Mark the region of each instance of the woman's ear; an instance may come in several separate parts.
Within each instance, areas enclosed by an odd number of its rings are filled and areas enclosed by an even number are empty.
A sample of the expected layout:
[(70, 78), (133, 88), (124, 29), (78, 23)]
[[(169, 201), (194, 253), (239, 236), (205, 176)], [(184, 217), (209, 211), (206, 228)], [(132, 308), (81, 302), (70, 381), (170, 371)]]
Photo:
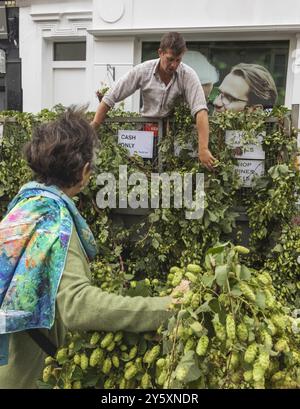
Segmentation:
[(81, 183), (80, 183), (82, 187), (83, 188), (88, 185), (89, 179), (92, 171), (91, 166), (91, 165), (89, 162), (85, 164), (83, 169), (82, 172), (82, 176)]
[(85, 177), (86, 175), (91, 173), (91, 166), (89, 162), (88, 162), (84, 165), (83, 172), (82, 176)]

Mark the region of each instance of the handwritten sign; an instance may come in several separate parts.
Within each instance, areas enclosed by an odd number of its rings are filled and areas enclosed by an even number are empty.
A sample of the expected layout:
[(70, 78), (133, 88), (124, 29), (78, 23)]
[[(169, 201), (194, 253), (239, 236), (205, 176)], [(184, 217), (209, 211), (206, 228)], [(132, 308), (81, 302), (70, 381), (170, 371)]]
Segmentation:
[(244, 141), (244, 137), (245, 135), (243, 131), (237, 130), (227, 130), (225, 134), (225, 139), (226, 145), (232, 148), (234, 152), (234, 157), (244, 159), (265, 159), (265, 152), (263, 151), (262, 144), (263, 140), (267, 133), (263, 132), (255, 136), (253, 143), (249, 143), (245, 144)]
[(244, 160), (240, 159), (242, 160), (238, 160), (238, 164), (235, 166), (236, 170), (240, 177), (242, 181), (244, 187), (251, 187), (253, 183), (255, 177), (259, 177), (263, 176), (265, 171), (264, 160)]
[(151, 159), (153, 156), (153, 139), (154, 133), (151, 131), (146, 131), (124, 130), (118, 130), (118, 144), (128, 149), (130, 156), (132, 156), (136, 153), (143, 158)]

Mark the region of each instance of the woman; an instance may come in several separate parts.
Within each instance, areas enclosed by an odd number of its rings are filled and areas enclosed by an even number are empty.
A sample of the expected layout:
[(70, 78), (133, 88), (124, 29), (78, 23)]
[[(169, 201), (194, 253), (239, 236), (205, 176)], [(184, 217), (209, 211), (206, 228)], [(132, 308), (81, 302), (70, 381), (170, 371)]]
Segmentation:
[[(9, 353), (7, 365), (0, 366), (0, 388), (36, 388), (35, 382), (41, 375), (46, 354), (31, 337), (28, 330), (41, 327), (41, 333), (57, 347), (63, 343), (67, 330), (79, 331), (98, 330), (111, 331), (124, 330), (138, 332), (154, 330), (171, 315), (167, 307), (172, 301), (171, 297), (124, 297), (104, 292), (100, 289), (91, 285), (88, 261), (96, 255), (96, 245), (90, 230), (78, 212), (71, 198), (88, 184), (96, 139), (96, 134), (84, 117), (82, 111), (71, 108), (55, 121), (42, 125), (35, 129), (32, 139), (25, 148), (25, 156), (35, 176), (35, 182), (25, 184), (9, 206), (7, 215), (0, 224), (0, 334), (9, 334)], [(0, 335), (4, 341), (8, 336)]]

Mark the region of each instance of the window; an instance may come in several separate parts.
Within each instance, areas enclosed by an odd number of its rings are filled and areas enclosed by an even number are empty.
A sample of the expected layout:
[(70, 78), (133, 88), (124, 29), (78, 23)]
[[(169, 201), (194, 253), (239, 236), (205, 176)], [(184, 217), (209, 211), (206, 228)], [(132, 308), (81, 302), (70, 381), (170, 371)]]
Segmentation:
[[(209, 98), (212, 102), (218, 93), (218, 88), (227, 74), (229, 74), (232, 67), (240, 63), (253, 64), (257, 64), (266, 68), (274, 79), (278, 94), (277, 104), (284, 104), (289, 50), (289, 41), (220, 41), (208, 42), (190, 41), (186, 43), (189, 51), (196, 51), (202, 54), (202, 60), (208, 60), (211, 65), (215, 68), (218, 74), (216, 78), (212, 82), (214, 86)], [(157, 51), (159, 47), (159, 42), (144, 42), (142, 48), (142, 61), (158, 58)], [(198, 73), (201, 81), (201, 75), (205, 77), (203, 71), (204, 63), (199, 67), (193, 65), (187, 61)], [(200, 56), (197, 60), (201, 61)]]
[(86, 59), (86, 44), (85, 40), (80, 42), (60, 42), (54, 43), (54, 61), (85, 61)]

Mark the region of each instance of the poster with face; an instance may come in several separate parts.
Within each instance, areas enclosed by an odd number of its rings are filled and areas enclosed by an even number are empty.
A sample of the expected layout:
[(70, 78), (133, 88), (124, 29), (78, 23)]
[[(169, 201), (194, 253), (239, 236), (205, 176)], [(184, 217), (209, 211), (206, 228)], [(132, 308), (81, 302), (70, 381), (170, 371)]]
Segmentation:
[(272, 76), (268, 69), (261, 65), (257, 64), (240, 63), (232, 68), (228, 74), (223, 79), (218, 88), (218, 93), (213, 101), (214, 112), (222, 112), (228, 110), (235, 111), (235, 112), (244, 110), (247, 107), (252, 109), (259, 107), (264, 109), (271, 108), (276, 104), (278, 96), (276, 85)]
[[(227, 110), (238, 111), (260, 107), (267, 110), (275, 105), (284, 105), (289, 49), (289, 41), (213, 41), (209, 42), (193, 41), (187, 41), (188, 50), (184, 55), (182, 61), (192, 67), (196, 72), (200, 80), (207, 98), (210, 114)], [(156, 42), (144, 42), (142, 49), (142, 61), (157, 57), (157, 50), (160, 44)]]

